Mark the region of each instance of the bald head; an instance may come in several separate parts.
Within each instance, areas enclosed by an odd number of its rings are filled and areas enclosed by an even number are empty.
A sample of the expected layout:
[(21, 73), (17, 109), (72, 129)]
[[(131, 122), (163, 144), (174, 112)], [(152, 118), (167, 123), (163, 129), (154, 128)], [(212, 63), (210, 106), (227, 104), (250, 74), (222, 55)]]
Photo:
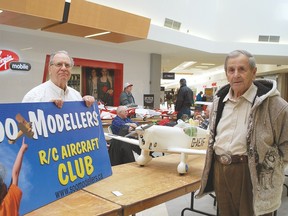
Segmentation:
[(117, 109), (117, 115), (122, 118), (122, 119), (127, 118), (128, 113), (127, 108), (126, 106), (119, 106)]

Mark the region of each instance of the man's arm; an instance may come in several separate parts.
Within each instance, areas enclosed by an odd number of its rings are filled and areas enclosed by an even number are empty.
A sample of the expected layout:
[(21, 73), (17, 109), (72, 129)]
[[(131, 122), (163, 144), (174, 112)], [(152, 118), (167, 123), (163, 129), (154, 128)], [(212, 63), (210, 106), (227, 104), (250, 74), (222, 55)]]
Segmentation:
[(116, 116), (112, 122), (112, 126), (111, 128), (113, 132), (113, 133), (118, 135), (121, 128), (124, 127), (130, 127), (124, 124), (127, 123), (120, 118), (121, 117)]
[(122, 92), (120, 96), (120, 103), (121, 105), (125, 105), (129, 104), (128, 97), (126, 93), (124, 92)]
[(13, 166), (12, 173), (12, 184), (18, 185), (18, 181), (20, 172), (22, 165), (23, 158), (24, 154), (28, 148), (28, 144), (25, 143), (25, 137), (23, 137), (22, 145), (21, 146), (19, 150), (15, 161)]
[(182, 108), (184, 100), (184, 94), (182, 89), (181, 88), (178, 92), (176, 101), (175, 106), (175, 111), (178, 111)]

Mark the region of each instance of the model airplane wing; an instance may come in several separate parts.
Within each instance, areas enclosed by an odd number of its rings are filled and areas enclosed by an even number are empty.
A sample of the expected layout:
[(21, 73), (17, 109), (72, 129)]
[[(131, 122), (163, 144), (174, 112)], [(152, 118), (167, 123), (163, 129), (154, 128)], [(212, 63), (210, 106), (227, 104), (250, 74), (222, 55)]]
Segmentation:
[(136, 145), (139, 145), (139, 141), (140, 140), (131, 138), (125, 137), (124, 137), (117, 135), (109, 133), (104, 133), (105, 137), (106, 137), (119, 140), (125, 142)]
[(202, 149), (194, 149), (178, 148), (169, 148), (168, 147), (167, 152), (176, 153), (194, 154), (199, 154), (204, 155), (206, 154), (206, 150)]

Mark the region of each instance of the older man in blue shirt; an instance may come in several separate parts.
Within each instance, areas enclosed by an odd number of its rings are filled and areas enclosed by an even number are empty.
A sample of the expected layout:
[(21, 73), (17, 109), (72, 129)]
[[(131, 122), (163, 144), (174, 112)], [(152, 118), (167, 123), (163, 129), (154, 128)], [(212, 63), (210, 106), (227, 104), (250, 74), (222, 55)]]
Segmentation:
[(119, 106), (117, 109), (117, 116), (113, 119), (111, 127), (113, 134), (115, 134), (119, 135), (120, 130), (123, 128), (127, 127), (128, 131), (130, 132), (134, 130), (138, 125), (139, 124), (134, 122), (129, 118), (127, 117), (128, 115), (127, 107), (125, 106)]

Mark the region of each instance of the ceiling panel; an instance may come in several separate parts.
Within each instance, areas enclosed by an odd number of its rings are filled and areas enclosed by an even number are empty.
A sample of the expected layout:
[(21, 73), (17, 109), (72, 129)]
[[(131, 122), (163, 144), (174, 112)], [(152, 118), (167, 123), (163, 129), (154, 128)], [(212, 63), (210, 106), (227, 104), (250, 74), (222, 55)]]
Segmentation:
[(0, 9), (4, 11), (0, 15), (0, 24), (10, 25), (13, 26), (32, 29), (38, 29), (43, 28), (50, 25), (58, 23), (62, 21), (63, 14), (65, 2), (65, 0), (51, 0), (47, 1), (39, 0), (12, 0), (8, 1), (0, 1)]
[(45, 28), (42, 30), (51, 32), (65, 34), (82, 37), (103, 32), (110, 32), (112, 33), (90, 38), (94, 39), (117, 43), (121, 43), (131, 41), (147, 38), (148, 33), (150, 25), (150, 19), (129, 13), (104, 6), (81, 0), (73, 0), (69, 6), (69, 13), (64, 13), (68, 16), (63, 19), (68, 21), (63, 23)]

